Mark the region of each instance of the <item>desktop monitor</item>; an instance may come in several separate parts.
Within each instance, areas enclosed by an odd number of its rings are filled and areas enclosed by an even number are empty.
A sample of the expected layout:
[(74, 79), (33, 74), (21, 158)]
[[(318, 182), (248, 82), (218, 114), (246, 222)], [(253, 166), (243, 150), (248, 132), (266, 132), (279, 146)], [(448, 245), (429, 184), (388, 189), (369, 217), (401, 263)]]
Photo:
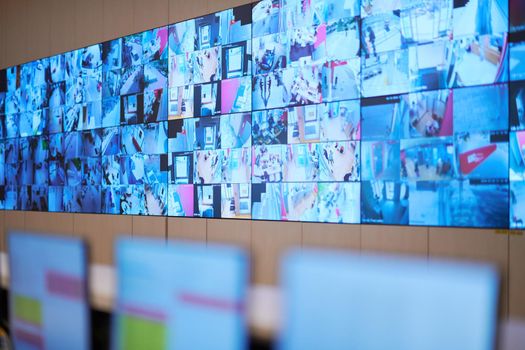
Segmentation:
[(286, 350), (324, 349), (328, 350), (347, 349), (372, 350), (380, 349), (427, 350), (449, 349), (474, 350), (494, 349), (497, 321), (498, 289), (499, 284), (498, 275), (493, 268), (482, 265), (434, 261), (429, 262), (425, 259), (358, 255), (341, 253), (314, 251), (294, 251), (287, 256), (282, 265), (283, 309), (283, 327), (280, 336), (279, 349)]
[(72, 349), (87, 350), (91, 348), (90, 313), (87, 295), (87, 249), (82, 240), (74, 238), (15, 232), (8, 234), (10, 281), (9, 305), (11, 338), (15, 349), (45, 349), (68, 350)]
[(120, 239), (116, 245), (117, 292), (113, 330), (113, 349), (154, 349), (211, 349), (238, 350), (247, 348), (247, 332), (245, 314), (245, 303), (247, 290), (249, 265), (245, 253), (238, 249), (231, 247), (179, 242), (175, 243), (135, 238), (136, 239)]

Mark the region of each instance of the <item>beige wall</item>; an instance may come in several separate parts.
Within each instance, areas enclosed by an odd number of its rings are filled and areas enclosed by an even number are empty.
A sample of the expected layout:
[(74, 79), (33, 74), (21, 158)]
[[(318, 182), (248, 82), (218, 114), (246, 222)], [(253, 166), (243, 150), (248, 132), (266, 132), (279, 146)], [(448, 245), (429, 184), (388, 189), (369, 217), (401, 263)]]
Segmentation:
[(38, 58), (70, 50), (133, 33), (198, 16), (215, 11), (252, 2), (247, 0), (193, 0), (189, 1), (175, 0), (0, 0), (0, 68), (18, 64)]
[[(234, 243), (250, 251), (253, 261), (252, 280), (257, 283), (278, 283), (278, 257), (291, 246), (321, 247), (414, 254), (430, 258), (446, 257), (493, 262), (499, 266), (503, 277), (502, 287), (503, 293), (502, 308), (505, 315), (525, 318), (525, 237), (487, 230), (473, 230), (345, 225), (330, 225), (219, 220), (136, 217), (77, 214), (61, 214), (0, 211), (0, 250), (6, 251), (5, 233), (16, 228), (76, 235), (84, 238), (90, 243), (92, 260), (96, 263), (111, 264), (113, 259), (113, 239), (120, 235), (147, 235), (172, 239), (188, 239)], [(9, 66), (151, 28), (234, 6), (252, 2), (244, 0), (0, 0), (0, 68)]]
[(178, 239), (235, 244), (249, 252), (252, 259), (252, 282), (260, 284), (278, 284), (278, 266), (280, 257), (291, 247), (331, 248), (355, 251), (397, 253), (421, 256), (429, 259), (444, 258), (488, 262), (494, 264), (499, 268), (502, 278), (502, 293), (501, 308), (503, 317), (509, 316), (525, 318), (525, 236), (518, 234), (510, 234), (506, 231), (469, 229), (413, 227), (362, 225), (346, 225), (270, 222), (262, 221), (177, 218), (79, 214), (0, 211), (0, 250), (7, 251), (5, 236), (8, 231), (21, 229), (79, 236), (89, 243), (92, 262), (98, 264), (113, 264), (113, 240), (120, 236), (148, 236), (171, 240)]

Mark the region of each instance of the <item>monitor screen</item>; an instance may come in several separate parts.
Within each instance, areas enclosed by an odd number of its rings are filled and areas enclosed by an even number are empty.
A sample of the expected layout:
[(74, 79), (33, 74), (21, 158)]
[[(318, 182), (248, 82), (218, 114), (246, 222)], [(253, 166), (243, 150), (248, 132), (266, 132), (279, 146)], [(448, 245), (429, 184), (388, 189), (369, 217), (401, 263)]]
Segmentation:
[[(150, 215), (370, 224), (523, 229), (525, 225), (522, 213), (525, 162), (519, 136), (525, 131), (525, 22), (520, 0), (371, 1), (367, 0), (263, 0), (138, 33), (0, 70), (0, 209), (141, 215)], [(237, 186), (249, 192), (242, 201), (237, 198)]]
[(87, 293), (87, 248), (80, 239), (17, 232), (13, 232), (8, 235), (10, 279), (9, 308), (10, 314), (10, 328), (13, 345), (17, 349), (90, 349), (91, 340), (89, 303)]
[(229, 349), (245, 349), (247, 345), (246, 304), (249, 266), (246, 254), (238, 249), (230, 247), (178, 242), (169, 242), (140, 239), (119, 239), (116, 245), (117, 291), (115, 315), (113, 325), (113, 349)]
[(279, 350), (308, 349), (403, 349), (407, 350), (426, 349), (433, 350), (443, 349), (488, 350), (494, 348), (498, 316), (498, 297), (499, 279), (495, 270), (488, 266), (436, 261), (429, 262), (425, 259), (378, 256), (367, 256), (310, 250), (292, 252), (283, 260), (281, 274), (283, 290), (283, 326), (280, 333)]

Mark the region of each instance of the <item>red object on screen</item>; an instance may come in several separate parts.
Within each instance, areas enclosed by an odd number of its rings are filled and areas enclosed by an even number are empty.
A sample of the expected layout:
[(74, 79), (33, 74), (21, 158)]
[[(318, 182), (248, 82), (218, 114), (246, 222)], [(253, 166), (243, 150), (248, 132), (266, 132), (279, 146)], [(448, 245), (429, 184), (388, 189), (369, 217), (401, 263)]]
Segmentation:
[(197, 306), (209, 309), (214, 309), (220, 311), (234, 312), (239, 313), (244, 311), (244, 304), (240, 301), (232, 301), (208, 296), (200, 295), (192, 293), (181, 293), (179, 296), (179, 300), (185, 303), (190, 305)]
[(47, 291), (51, 294), (72, 299), (78, 300), (83, 299), (84, 295), (83, 283), (81, 279), (58, 272), (54, 271), (48, 271), (46, 274), (46, 285)]
[(509, 8), (510, 18), (510, 22), (511, 26), (517, 26), (525, 25), (525, 2), (522, 1), (524, 0), (510, 0)]
[(152, 310), (151, 307), (143, 307), (136, 305), (121, 305), (121, 309), (123, 313), (129, 316), (149, 320), (154, 322), (165, 323), (168, 319), (167, 314), (163, 311), (156, 310)]
[(494, 153), (497, 147), (496, 145), (490, 145), (483, 147), (479, 148), (460, 154), (460, 164), (461, 170), (463, 174), (467, 175), (471, 173), (493, 153)]
[(39, 334), (37, 334), (20, 329), (15, 329), (14, 332), (14, 337), (20, 341), (21, 342), (31, 346), (32, 348), (37, 349), (44, 349), (44, 342), (43, 337)]

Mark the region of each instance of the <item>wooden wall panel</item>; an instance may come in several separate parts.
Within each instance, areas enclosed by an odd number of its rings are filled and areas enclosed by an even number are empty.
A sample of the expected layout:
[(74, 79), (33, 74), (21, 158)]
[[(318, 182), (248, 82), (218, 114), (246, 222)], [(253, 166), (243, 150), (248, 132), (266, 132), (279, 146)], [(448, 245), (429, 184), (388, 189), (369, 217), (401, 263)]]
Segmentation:
[(250, 3), (252, 3), (252, 1), (248, 0), (211, 0), (213, 1), (209, 1), (208, 10), (210, 12), (216, 12), (242, 5)]
[(510, 235), (509, 270), (509, 314), (510, 318), (517, 318), (525, 320), (525, 235)]
[(264, 221), (254, 221), (252, 224), (252, 251), (253, 270), (252, 279), (255, 284), (277, 284), (279, 279), (279, 269), (282, 256), (290, 249), (294, 247), (301, 247), (302, 243), (302, 223), (296, 223), (276, 222)]
[(74, 231), (74, 214), (68, 213), (56, 213), (34, 212), (25, 212), (25, 230), (53, 234), (73, 235)]
[(104, 37), (104, 0), (91, 0), (87, 1), (83, 0), (70, 0), (71, 2), (75, 2), (75, 47), (82, 47), (91, 45), (102, 42)]
[(133, 0), (134, 7), (133, 28), (135, 32), (140, 32), (145, 30), (162, 26), (168, 24), (169, 18), (169, 0), (150, 0), (146, 1), (142, 0)]
[(0, 0), (0, 8), (5, 9), (2, 11), (0, 11), (0, 69), (2, 69), (6, 67), (5, 57), (6, 47), (6, 23), (7, 7), (6, 0)]
[(56, 54), (79, 48), (76, 46), (75, 25), (76, 2), (71, 0), (51, 0), (47, 2), (51, 9), (50, 15), (48, 19), (51, 24), (51, 45), (50, 49), (51, 53)]
[(6, 66), (13, 66), (27, 61), (29, 56), (28, 53), (28, 39), (29, 27), (25, 16), (27, 9), (27, 0), (4, 0), (2, 12), (4, 12), (5, 20), (5, 43), (6, 47), (5, 54), (5, 62)]
[(428, 227), (422, 227), (385, 226), (380, 225), (361, 225), (361, 247), (363, 251), (377, 251), (381, 252), (403, 254), (428, 255)]
[(27, 48), (28, 50), (28, 60), (33, 60), (52, 55), (51, 54), (51, 21), (50, 23), (51, 8), (49, 2), (40, 0), (27, 0), (27, 6), (28, 36), (27, 42), (28, 44)]
[(20, 230), (21, 231), (25, 230), (25, 212), (21, 211), (4, 211), (4, 235), (5, 233), (4, 242), (4, 247), (7, 252), (9, 248), (7, 242), (7, 235), (12, 231), (16, 231)]
[(136, 216), (132, 216), (132, 230), (133, 236), (141, 236), (159, 238), (166, 239), (167, 221), (167, 217), (158, 217)]
[(329, 224), (307, 223), (302, 224), (303, 247), (312, 247), (327, 248), (359, 250), (361, 247), (361, 225), (343, 225)]
[(508, 250), (509, 238), (507, 234), (495, 234), (495, 230), (468, 229), (450, 228), (429, 228), (429, 256), (432, 258), (450, 258), (484, 262), (488, 263), (495, 264), (500, 271), (502, 279), (501, 288), (501, 316), (506, 317), (508, 310), (508, 266), (509, 252)]
[(172, 218), (168, 218), (168, 230), (167, 235), (168, 239), (196, 240), (197, 241), (205, 242), (207, 238), (207, 219), (181, 218)]
[(6, 252), (5, 241), (5, 231), (6, 233), (5, 226), (5, 211), (1, 210), (3, 211), (0, 211), (0, 252)]
[(116, 215), (77, 214), (75, 214), (74, 223), (74, 234), (85, 239), (89, 245), (90, 253), (90, 262), (96, 264), (113, 264), (114, 240), (120, 236), (131, 236), (132, 232), (132, 216)]
[(108, 40), (124, 36), (133, 33), (133, 2), (126, 0), (103, 0), (103, 40)]
[(4, 220), (5, 228), (5, 233), (7, 234), (11, 230), (24, 230), (25, 228), (25, 212), (23, 211), (5, 211), (4, 216), (5, 214), (5, 222)]
[(222, 220), (214, 219), (212, 220), (208, 220), (207, 225), (207, 241), (210, 242), (231, 244), (243, 247), (248, 251), (251, 249), (252, 225), (251, 221), (245, 220)]
[(208, 3), (215, 0), (195, 0), (187, 1), (173, 0), (169, 0), (169, 22), (172, 23), (183, 21), (192, 18), (203, 15), (208, 13)]

